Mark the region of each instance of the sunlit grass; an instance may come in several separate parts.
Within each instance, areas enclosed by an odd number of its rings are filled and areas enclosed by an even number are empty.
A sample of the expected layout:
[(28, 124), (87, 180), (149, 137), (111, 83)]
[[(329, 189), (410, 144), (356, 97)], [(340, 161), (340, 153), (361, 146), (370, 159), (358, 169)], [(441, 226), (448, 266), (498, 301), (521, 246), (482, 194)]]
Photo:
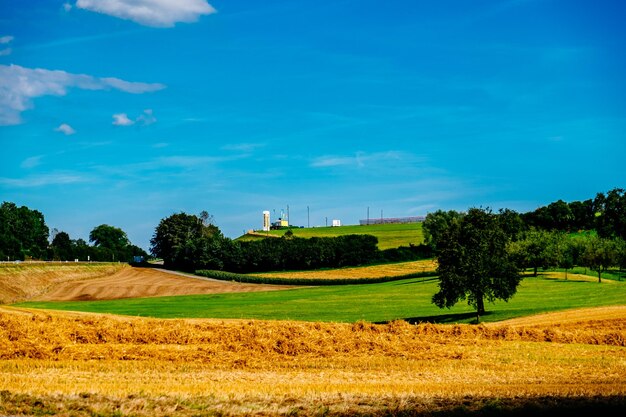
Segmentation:
[[(474, 310), (464, 302), (460, 302), (451, 309), (440, 309), (431, 302), (432, 297), (438, 290), (438, 280), (434, 278), (416, 278), (377, 284), (345, 285), (301, 288), (281, 291), (127, 299), (121, 300), (70, 302), (26, 302), (17, 305), (38, 308), (108, 313), (137, 316), (172, 318), (186, 317), (195, 318), (295, 320), (331, 322), (355, 322), (361, 320), (372, 322), (386, 322), (394, 320), (427, 321), (443, 323), (468, 323), (475, 320)], [(599, 284), (593, 277), (570, 275), (567, 280), (541, 275), (537, 277), (525, 277), (517, 292), (509, 302), (499, 301), (486, 305), (487, 313), (480, 319), (485, 322), (493, 322), (527, 315), (566, 309), (625, 304), (626, 297), (626, 282), (606, 280)]]
[(397, 248), (401, 246), (418, 245), (424, 242), (422, 227), (422, 223), (407, 223), (405, 224), (389, 224), (355, 225), (351, 225), (336, 227), (320, 227), (283, 229), (266, 231), (258, 231), (253, 235), (244, 235), (238, 239), (247, 240), (261, 238), (264, 236), (281, 236), (285, 234), (287, 230), (291, 230), (294, 236), (303, 238), (318, 237), (333, 237), (352, 234), (369, 234), (377, 237), (379, 249)]

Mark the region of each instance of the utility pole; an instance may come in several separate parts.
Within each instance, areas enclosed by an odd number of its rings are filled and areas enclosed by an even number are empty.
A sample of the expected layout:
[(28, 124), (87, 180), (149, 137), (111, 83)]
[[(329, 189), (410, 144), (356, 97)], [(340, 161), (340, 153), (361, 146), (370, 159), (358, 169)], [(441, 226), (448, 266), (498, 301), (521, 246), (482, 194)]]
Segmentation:
[(383, 224), (383, 211), (381, 208), (381, 224)]
[(369, 205), (367, 208), (367, 218), (366, 225), (369, 225)]
[(307, 206), (307, 228), (310, 228), (310, 215), (309, 206)]
[(292, 225), (290, 223), (289, 206), (289, 205), (287, 205), (287, 220), (288, 226)]
[(326, 228), (328, 225), (327, 216), (326, 218), (325, 216), (325, 220)]

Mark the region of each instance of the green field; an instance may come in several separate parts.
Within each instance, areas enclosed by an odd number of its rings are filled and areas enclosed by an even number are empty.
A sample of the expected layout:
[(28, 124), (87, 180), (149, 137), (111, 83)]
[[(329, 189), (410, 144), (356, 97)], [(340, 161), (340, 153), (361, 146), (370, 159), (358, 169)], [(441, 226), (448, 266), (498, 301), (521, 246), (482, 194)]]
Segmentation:
[[(462, 302), (451, 309), (440, 309), (431, 303), (431, 297), (438, 290), (436, 278), (417, 278), (378, 284), (311, 287), (279, 291), (114, 300), (108, 301), (61, 302), (27, 302), (14, 305), (22, 307), (80, 311), (164, 318), (201, 318), (295, 320), (335, 322), (355, 322), (361, 320), (372, 322), (384, 322), (400, 319), (409, 320), (413, 322), (425, 321), (441, 323), (471, 323), (475, 317), (472, 309)], [(516, 295), (508, 303), (501, 301), (486, 306), (487, 312), (481, 321), (490, 322), (540, 313), (568, 309), (624, 304), (626, 299), (626, 282), (607, 280), (600, 283), (591, 277), (570, 276), (568, 280), (551, 278), (541, 275), (537, 277), (528, 277), (523, 280)]]
[(423, 243), (423, 239), (422, 223), (408, 223), (404, 224), (360, 225), (352, 225), (333, 227), (295, 228), (287, 229), (273, 230), (267, 232), (261, 231), (256, 231), (255, 234), (247, 234), (240, 237), (236, 240), (250, 240), (262, 238), (263, 235), (276, 237), (284, 235), (288, 230), (292, 231), (294, 236), (305, 238), (318, 237), (334, 237), (342, 235), (357, 234), (369, 234), (378, 237), (378, 246), (381, 250), (391, 248), (396, 248), (400, 246), (409, 246), (409, 244), (417, 245)]

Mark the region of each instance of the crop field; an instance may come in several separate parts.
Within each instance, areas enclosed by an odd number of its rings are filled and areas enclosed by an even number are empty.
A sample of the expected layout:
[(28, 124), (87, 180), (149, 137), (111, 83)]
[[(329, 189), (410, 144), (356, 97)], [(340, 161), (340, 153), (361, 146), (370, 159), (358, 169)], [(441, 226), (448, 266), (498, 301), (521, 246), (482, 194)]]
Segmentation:
[[(294, 236), (305, 238), (318, 237), (334, 237), (342, 235), (357, 234), (369, 234), (378, 237), (378, 247), (382, 250), (390, 248), (396, 248), (401, 246), (418, 245), (424, 242), (422, 223), (408, 223), (404, 224), (393, 224), (351, 225), (335, 227), (290, 228)], [(237, 239), (243, 240), (260, 238), (270, 236), (278, 237), (284, 235), (288, 229), (278, 229), (280, 230), (260, 231), (256, 231), (252, 234), (246, 234)]]
[(112, 263), (32, 263), (0, 263), (0, 303), (9, 303), (21, 300), (33, 298), (45, 293), (50, 289), (62, 283), (80, 280), (88, 280), (109, 277), (122, 270), (129, 268), (128, 264)]
[[(552, 272), (526, 278), (510, 303), (489, 304), (481, 325), (469, 324), (474, 318), (471, 308), (463, 304), (442, 311), (429, 302), (438, 282), (432, 278), (410, 279), (378, 284), (291, 288), (267, 286), (281, 291), (252, 291), (256, 285), (214, 281), (169, 274), (163, 271), (102, 264), (98, 272), (69, 265), (64, 279), (61, 266), (50, 266), (55, 275), (35, 291), (37, 301), (0, 306), (0, 415), (117, 416), (367, 416), (475, 416), (596, 414), (604, 416), (621, 416), (626, 408), (626, 283), (573, 273)], [(141, 287), (141, 278), (149, 282), (141, 288), (162, 287), (160, 294), (179, 294), (178, 288), (200, 284), (213, 285), (216, 293), (124, 299), (124, 292)], [(21, 269), (3, 271), (0, 288), (30, 267), (34, 276), (45, 274), (46, 266), (20, 265)], [(46, 301), (72, 292), (74, 286), (82, 288), (73, 295), (90, 292), (94, 301)], [(233, 285), (244, 292), (224, 292), (218, 285)], [(117, 300), (103, 295), (116, 285)], [(161, 284), (149, 283), (153, 273), (162, 278)], [(210, 287), (193, 289), (210, 292)]]
[(349, 267), (338, 269), (334, 269), (306, 271), (286, 271), (266, 273), (253, 273), (247, 275), (280, 278), (304, 278), (321, 279), (352, 278), (356, 279), (401, 276), (405, 276), (410, 274), (426, 272), (434, 272), (438, 266), (435, 260), (420, 260), (417, 261), (393, 263), (360, 267)]
[(566, 415), (576, 412), (599, 412), (604, 416), (620, 415), (626, 405), (626, 307), (599, 309), (570, 311), (552, 319), (545, 314), (539, 322), (516, 320), (515, 324), (461, 325), (408, 324), (402, 320), (380, 325), (360, 322), (350, 324), (271, 321), (165, 320), (4, 308), (0, 309), (0, 415), (122, 416), (215, 415), (283, 416), (412, 415), (524, 415), (524, 411), (539, 415)]
[(194, 294), (213, 294), (233, 292), (267, 291), (290, 288), (286, 286), (274, 285), (256, 285), (219, 281), (186, 275), (174, 274), (165, 270), (149, 268), (134, 268), (127, 264), (113, 263), (23, 263), (19, 264), (0, 264), (0, 301), (4, 303), (12, 303), (25, 300), (56, 301), (99, 300), (144, 297), (152, 297)]

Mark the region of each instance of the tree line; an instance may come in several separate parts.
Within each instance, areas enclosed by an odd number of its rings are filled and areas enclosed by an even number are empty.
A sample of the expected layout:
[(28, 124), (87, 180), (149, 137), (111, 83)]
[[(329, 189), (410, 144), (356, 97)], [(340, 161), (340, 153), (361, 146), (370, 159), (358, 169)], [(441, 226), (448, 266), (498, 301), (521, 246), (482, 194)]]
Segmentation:
[(0, 261), (32, 260), (79, 261), (112, 261), (131, 262), (135, 256), (149, 257), (146, 251), (132, 244), (123, 230), (116, 227), (104, 224), (97, 226), (90, 232), (89, 239), (90, 244), (83, 239), (71, 239), (68, 233), (54, 229), (50, 230), (46, 224), (44, 216), (40, 211), (31, 209), (25, 206), (18, 207), (14, 202), (3, 202), (0, 206)]
[[(566, 203), (560, 200), (527, 213), (518, 213), (509, 209), (503, 209), (498, 212), (498, 225), (508, 236), (507, 250), (521, 269), (532, 268), (536, 277), (538, 268), (562, 268), (566, 270), (576, 266), (584, 266), (596, 272), (600, 281), (601, 274), (611, 267), (625, 268), (626, 244), (626, 192), (622, 189), (616, 188), (606, 193), (598, 193), (595, 198), (580, 202)], [(423, 226), (426, 244), (430, 246), (437, 255), (443, 233), (465, 216), (464, 212), (439, 210), (426, 216)]]
[(530, 267), (537, 276), (538, 268), (564, 268), (567, 278), (567, 270), (575, 266), (583, 266), (597, 272), (599, 283), (604, 272), (613, 267), (626, 268), (626, 195), (623, 189), (613, 189), (606, 195), (600, 192), (587, 208), (592, 214), (584, 214), (586, 229), (578, 229), (581, 218), (577, 218), (569, 207), (579, 207), (575, 204), (568, 205), (561, 200), (524, 215), (505, 208), (494, 214), (489, 208), (471, 208), (467, 212), (447, 211), (440, 210), (426, 216), (423, 226), (426, 244), (430, 246), (438, 260), (439, 290), (432, 298), (432, 302), (441, 308), (451, 307), (463, 299), (476, 310), (477, 322), (485, 312), (485, 302), (492, 302), (498, 299), (507, 301), (515, 294), (523, 276), (521, 272)]
[(283, 270), (310, 270), (324, 268), (336, 268), (361, 265), (369, 263), (419, 259), (432, 256), (427, 246), (411, 246), (382, 251), (378, 249), (378, 241), (375, 236), (359, 234), (329, 237), (298, 238), (289, 230), (281, 238), (266, 238), (250, 241), (238, 241), (225, 237), (217, 226), (208, 221), (206, 215), (196, 215), (180, 212), (162, 219), (156, 229), (151, 241), (153, 255), (163, 260), (165, 267), (189, 271), (193, 271), (201, 269), (226, 271), (239, 273), (260, 272)]

